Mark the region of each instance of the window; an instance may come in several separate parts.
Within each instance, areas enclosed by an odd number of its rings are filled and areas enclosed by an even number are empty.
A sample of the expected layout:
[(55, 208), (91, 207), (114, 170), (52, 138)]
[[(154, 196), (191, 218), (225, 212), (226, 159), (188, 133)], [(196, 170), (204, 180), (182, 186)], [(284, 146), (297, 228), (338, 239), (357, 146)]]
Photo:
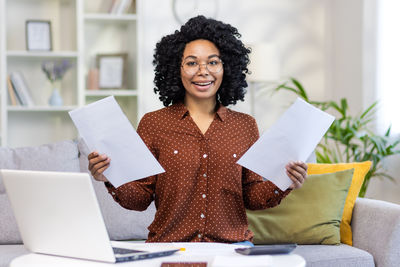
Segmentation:
[(399, 32), (400, 18), (399, 14), (400, 6), (400, 1), (378, 1), (377, 32), (377, 88), (377, 97), (380, 103), (379, 108), (378, 118), (379, 123), (378, 127), (381, 129), (386, 129), (391, 123), (392, 127), (392, 133), (400, 133), (400, 36)]

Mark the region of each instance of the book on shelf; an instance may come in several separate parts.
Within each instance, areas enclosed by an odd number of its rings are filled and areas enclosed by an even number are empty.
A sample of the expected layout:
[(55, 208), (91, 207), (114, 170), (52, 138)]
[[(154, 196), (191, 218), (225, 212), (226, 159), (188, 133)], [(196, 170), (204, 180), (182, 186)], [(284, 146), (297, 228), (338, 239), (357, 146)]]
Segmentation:
[(20, 72), (14, 72), (10, 73), (10, 78), (12, 86), (14, 89), (15, 94), (22, 106), (33, 106), (34, 104), (30, 91), (30, 90), (26, 82), (22, 73)]
[(8, 74), (7, 79), (7, 84), (8, 92), (10, 103), (13, 107), (14, 106), (20, 105), (19, 99), (17, 97), (15, 93), (14, 87), (13, 86), (11, 82), (10, 76)]
[(127, 13), (130, 8), (132, 4), (132, 0), (113, 0), (109, 10), (109, 13), (118, 15), (125, 14)]

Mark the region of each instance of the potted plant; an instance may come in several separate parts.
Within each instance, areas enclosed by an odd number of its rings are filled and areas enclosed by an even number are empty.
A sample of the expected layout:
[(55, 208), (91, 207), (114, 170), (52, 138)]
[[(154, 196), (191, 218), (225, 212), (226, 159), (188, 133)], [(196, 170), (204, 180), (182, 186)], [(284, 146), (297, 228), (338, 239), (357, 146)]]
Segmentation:
[(317, 147), (316, 152), (317, 163), (359, 162), (368, 160), (372, 161), (372, 166), (366, 176), (360, 191), (359, 196), (364, 197), (368, 187), (371, 178), (376, 177), (389, 179), (395, 181), (384, 169), (382, 165), (382, 160), (387, 157), (396, 154), (400, 154), (398, 147), (400, 141), (400, 137), (393, 140), (390, 136), (391, 127), (388, 127), (384, 135), (380, 135), (371, 130), (371, 126), (376, 109), (377, 101), (368, 107), (360, 114), (356, 116), (350, 116), (348, 113), (348, 101), (343, 97), (339, 102), (331, 101), (316, 101), (310, 100), (304, 88), (300, 82), (294, 78), (290, 78), (289, 80), (279, 85), (274, 91), (286, 90), (294, 93), (309, 103), (319, 108), (324, 111), (335, 111), (338, 115)]

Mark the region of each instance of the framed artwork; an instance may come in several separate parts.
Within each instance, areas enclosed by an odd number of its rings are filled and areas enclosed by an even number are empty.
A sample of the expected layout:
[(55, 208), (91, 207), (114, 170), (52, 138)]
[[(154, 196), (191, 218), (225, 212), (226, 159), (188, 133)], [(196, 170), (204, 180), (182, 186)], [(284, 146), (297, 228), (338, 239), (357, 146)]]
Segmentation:
[(26, 20), (26, 47), (28, 51), (52, 51), (52, 42), (51, 23), (50, 21), (40, 20)]
[(126, 77), (127, 61), (128, 53), (120, 53), (118, 54), (101, 54), (97, 55), (96, 60), (97, 67), (99, 72), (99, 89), (119, 89), (126, 88)]

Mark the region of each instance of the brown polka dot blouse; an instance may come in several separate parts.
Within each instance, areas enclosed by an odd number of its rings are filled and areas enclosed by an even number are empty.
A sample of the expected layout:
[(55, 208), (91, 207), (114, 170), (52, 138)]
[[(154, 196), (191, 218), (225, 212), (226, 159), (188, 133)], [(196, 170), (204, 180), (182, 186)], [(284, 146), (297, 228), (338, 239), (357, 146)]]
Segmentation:
[(108, 190), (116, 201), (125, 208), (135, 210), (145, 210), (154, 199), (157, 210), (154, 220), (149, 228), (148, 242), (185, 242), (189, 241), (206, 242), (229, 242), (252, 241), (253, 233), (249, 230), (245, 209), (257, 210), (275, 206), (291, 191), (282, 191), (269, 181), (263, 181), (262, 177), (235, 163), (259, 137), (258, 130), (255, 120), (251, 116), (231, 110), (221, 105), (218, 109), (214, 119), (204, 136), (190, 116), (188, 111), (183, 104), (175, 104), (154, 112), (147, 113), (140, 122), (137, 131), (145, 143), (166, 171), (165, 173), (131, 182), (116, 188), (107, 183)]

